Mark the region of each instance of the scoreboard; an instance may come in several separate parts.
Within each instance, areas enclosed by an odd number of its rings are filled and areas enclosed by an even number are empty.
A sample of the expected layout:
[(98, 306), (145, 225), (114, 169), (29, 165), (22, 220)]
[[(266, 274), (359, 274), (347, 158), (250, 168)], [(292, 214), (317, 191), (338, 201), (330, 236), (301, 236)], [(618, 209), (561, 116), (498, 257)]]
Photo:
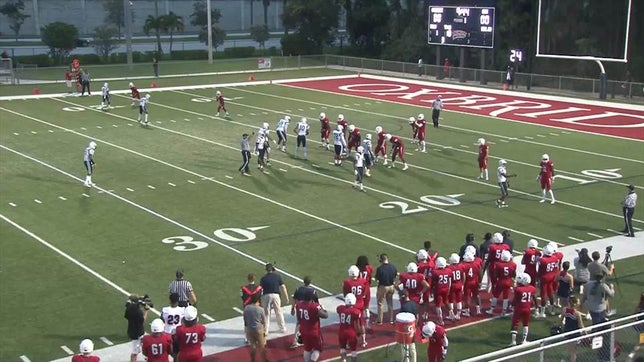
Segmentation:
[(490, 48), (494, 48), (494, 39), (495, 7), (446, 6), (429, 6), (428, 33), (428, 44), (471, 47)]

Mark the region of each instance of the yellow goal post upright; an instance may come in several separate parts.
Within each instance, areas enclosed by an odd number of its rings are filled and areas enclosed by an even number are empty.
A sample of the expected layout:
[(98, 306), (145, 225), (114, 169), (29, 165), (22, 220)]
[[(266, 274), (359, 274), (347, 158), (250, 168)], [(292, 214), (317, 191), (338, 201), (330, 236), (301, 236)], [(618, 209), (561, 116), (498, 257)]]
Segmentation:
[[(628, 47), (631, 17), (632, 13), (632, 0), (628, 0), (627, 12), (625, 28), (625, 39), (623, 52), (621, 58), (602, 57), (589, 54), (585, 55), (546, 54), (541, 52), (541, 36), (543, 5), (543, 0), (539, 0), (538, 9), (537, 28), (536, 51), (536, 57), (559, 59), (587, 60), (596, 62), (600, 69), (599, 88), (599, 99), (607, 99), (607, 76), (602, 62), (609, 62), (628, 63)], [(575, 2), (579, 0), (571, 0)]]

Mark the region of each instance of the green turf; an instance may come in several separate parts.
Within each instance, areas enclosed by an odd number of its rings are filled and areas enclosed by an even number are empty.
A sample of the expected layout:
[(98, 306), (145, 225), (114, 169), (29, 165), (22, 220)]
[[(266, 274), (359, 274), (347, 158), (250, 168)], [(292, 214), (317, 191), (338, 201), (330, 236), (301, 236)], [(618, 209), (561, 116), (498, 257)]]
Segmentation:
[[(485, 232), (511, 229), (518, 249), (531, 237), (569, 244), (572, 237), (590, 241), (589, 231), (605, 237), (614, 235), (605, 229), (622, 229), (619, 203), (625, 192), (624, 183), (642, 184), (643, 143), (447, 112), (441, 129), (429, 131), (428, 155), (414, 152), (405, 118), (427, 109), (273, 85), (220, 88), (229, 99), (230, 119), (213, 118), (216, 106), (212, 101), (213, 89), (153, 92), (150, 109), (151, 129), (141, 129), (126, 97), (113, 95), (113, 104), (121, 107), (105, 112), (95, 110), (99, 97), (2, 101), (0, 105), (0, 162), (0, 213), (52, 244), (128, 292), (149, 293), (159, 307), (165, 304), (166, 288), (177, 267), (183, 267), (196, 288), (200, 310), (220, 320), (237, 316), (238, 290), (248, 272), (262, 273), (262, 262), (272, 262), (297, 277), (312, 275), (314, 284), (331, 293), (338, 293), (348, 266), (362, 253), (372, 258), (385, 251), (399, 267), (405, 265), (424, 240), (431, 240), (443, 255), (457, 250), (467, 232), (474, 232), (478, 242)], [(0, 260), (5, 276), (2, 294), (4, 335), (13, 335), (3, 345), (0, 360), (14, 360), (25, 353), (33, 362), (66, 356), (59, 346), (75, 347), (83, 337), (107, 337), (116, 343), (126, 340), (122, 308), (125, 295), (3, 222)], [(349, 162), (340, 167), (331, 166), (332, 154), (319, 148), (317, 116), (323, 110), (333, 119), (341, 112), (367, 134), (378, 124), (406, 138), (409, 171), (376, 167), (365, 183), (369, 190), (365, 195), (350, 188), (354, 176)], [(284, 113), (292, 116), (291, 129), (298, 117), (307, 116), (312, 126), (308, 161), (293, 159), (293, 137), (286, 154), (273, 150), (269, 175), (260, 175), (252, 164), (252, 178), (236, 173), (240, 163), (239, 140), (241, 133), (255, 131), (264, 120), (273, 126)], [(540, 154), (549, 152), (560, 174), (595, 181), (586, 185), (564, 179), (554, 183), (559, 205), (539, 204), (536, 178)], [(498, 209), (492, 205), (498, 193), (493, 177), (498, 158), (508, 158), (510, 171), (520, 176), (513, 180), (508, 209)], [(82, 150), (91, 139), (97, 141), (95, 182), (109, 193), (83, 188)], [(491, 144), (491, 182), (478, 181), (475, 140), (483, 135)], [(246, 73), (228, 76), (161, 79), (161, 86), (245, 81)], [(338, 73), (325, 68), (257, 75), (255, 79), (308, 77)], [(620, 179), (608, 181), (581, 175), (583, 169), (619, 169)], [(503, 343), (485, 346), (485, 337), (473, 352), (499, 348), (507, 339), (507, 321), (492, 322)], [(635, 284), (631, 293), (640, 293), (643, 277), (638, 274), (628, 278)], [(447, 195), (460, 201), (448, 207), (434, 203)], [(559, 135), (529, 142), (524, 136), (552, 133)], [(125, 88), (127, 80), (110, 82), (113, 89)], [(635, 269), (642, 258), (622, 262)], [(300, 282), (286, 276), (291, 291)], [(253, 240), (243, 242), (239, 229)], [(475, 333), (490, 333), (483, 324)], [(26, 307), (27, 312), (14, 313), (18, 307)], [(534, 336), (547, 332), (535, 327)], [(629, 296), (623, 307), (633, 304)]]

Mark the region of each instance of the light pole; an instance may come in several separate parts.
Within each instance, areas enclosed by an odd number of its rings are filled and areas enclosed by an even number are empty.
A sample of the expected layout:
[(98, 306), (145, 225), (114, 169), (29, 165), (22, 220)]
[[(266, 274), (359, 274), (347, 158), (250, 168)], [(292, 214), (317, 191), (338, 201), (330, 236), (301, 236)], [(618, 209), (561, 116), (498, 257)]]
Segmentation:
[(129, 70), (133, 70), (132, 42), (132, 23), (131, 10), (132, 2), (129, 0), (123, 0), (124, 13), (126, 34), (126, 42), (127, 62)]
[(206, 0), (207, 6), (207, 36), (208, 56), (208, 60), (209, 64), (213, 63), (212, 39), (212, 27), (211, 6), (211, 2), (210, 0)]

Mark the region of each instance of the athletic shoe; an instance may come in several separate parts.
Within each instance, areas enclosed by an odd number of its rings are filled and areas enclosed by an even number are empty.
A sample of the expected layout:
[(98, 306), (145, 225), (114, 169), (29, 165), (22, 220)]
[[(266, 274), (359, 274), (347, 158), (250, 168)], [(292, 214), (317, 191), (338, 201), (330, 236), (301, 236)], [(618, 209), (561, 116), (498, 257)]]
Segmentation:
[(402, 170), (403, 170), (403, 171), (408, 169), (408, 165), (406, 164), (404, 164), (404, 166)]
[(556, 200), (552, 199), (554, 200), (551, 200), (550, 204), (555, 204), (556, 202)]
[(218, 116), (220, 115), (218, 111), (215, 115), (215, 117), (220, 117)]
[(296, 341), (294, 341), (290, 346), (291, 349), (295, 349), (300, 347), (304, 345), (302, 344), (301, 344)]
[(498, 200), (495, 201), (497, 207), (500, 208), (501, 208), (501, 202)]
[(543, 203), (547, 200), (546, 199), (542, 199), (538, 202)]

